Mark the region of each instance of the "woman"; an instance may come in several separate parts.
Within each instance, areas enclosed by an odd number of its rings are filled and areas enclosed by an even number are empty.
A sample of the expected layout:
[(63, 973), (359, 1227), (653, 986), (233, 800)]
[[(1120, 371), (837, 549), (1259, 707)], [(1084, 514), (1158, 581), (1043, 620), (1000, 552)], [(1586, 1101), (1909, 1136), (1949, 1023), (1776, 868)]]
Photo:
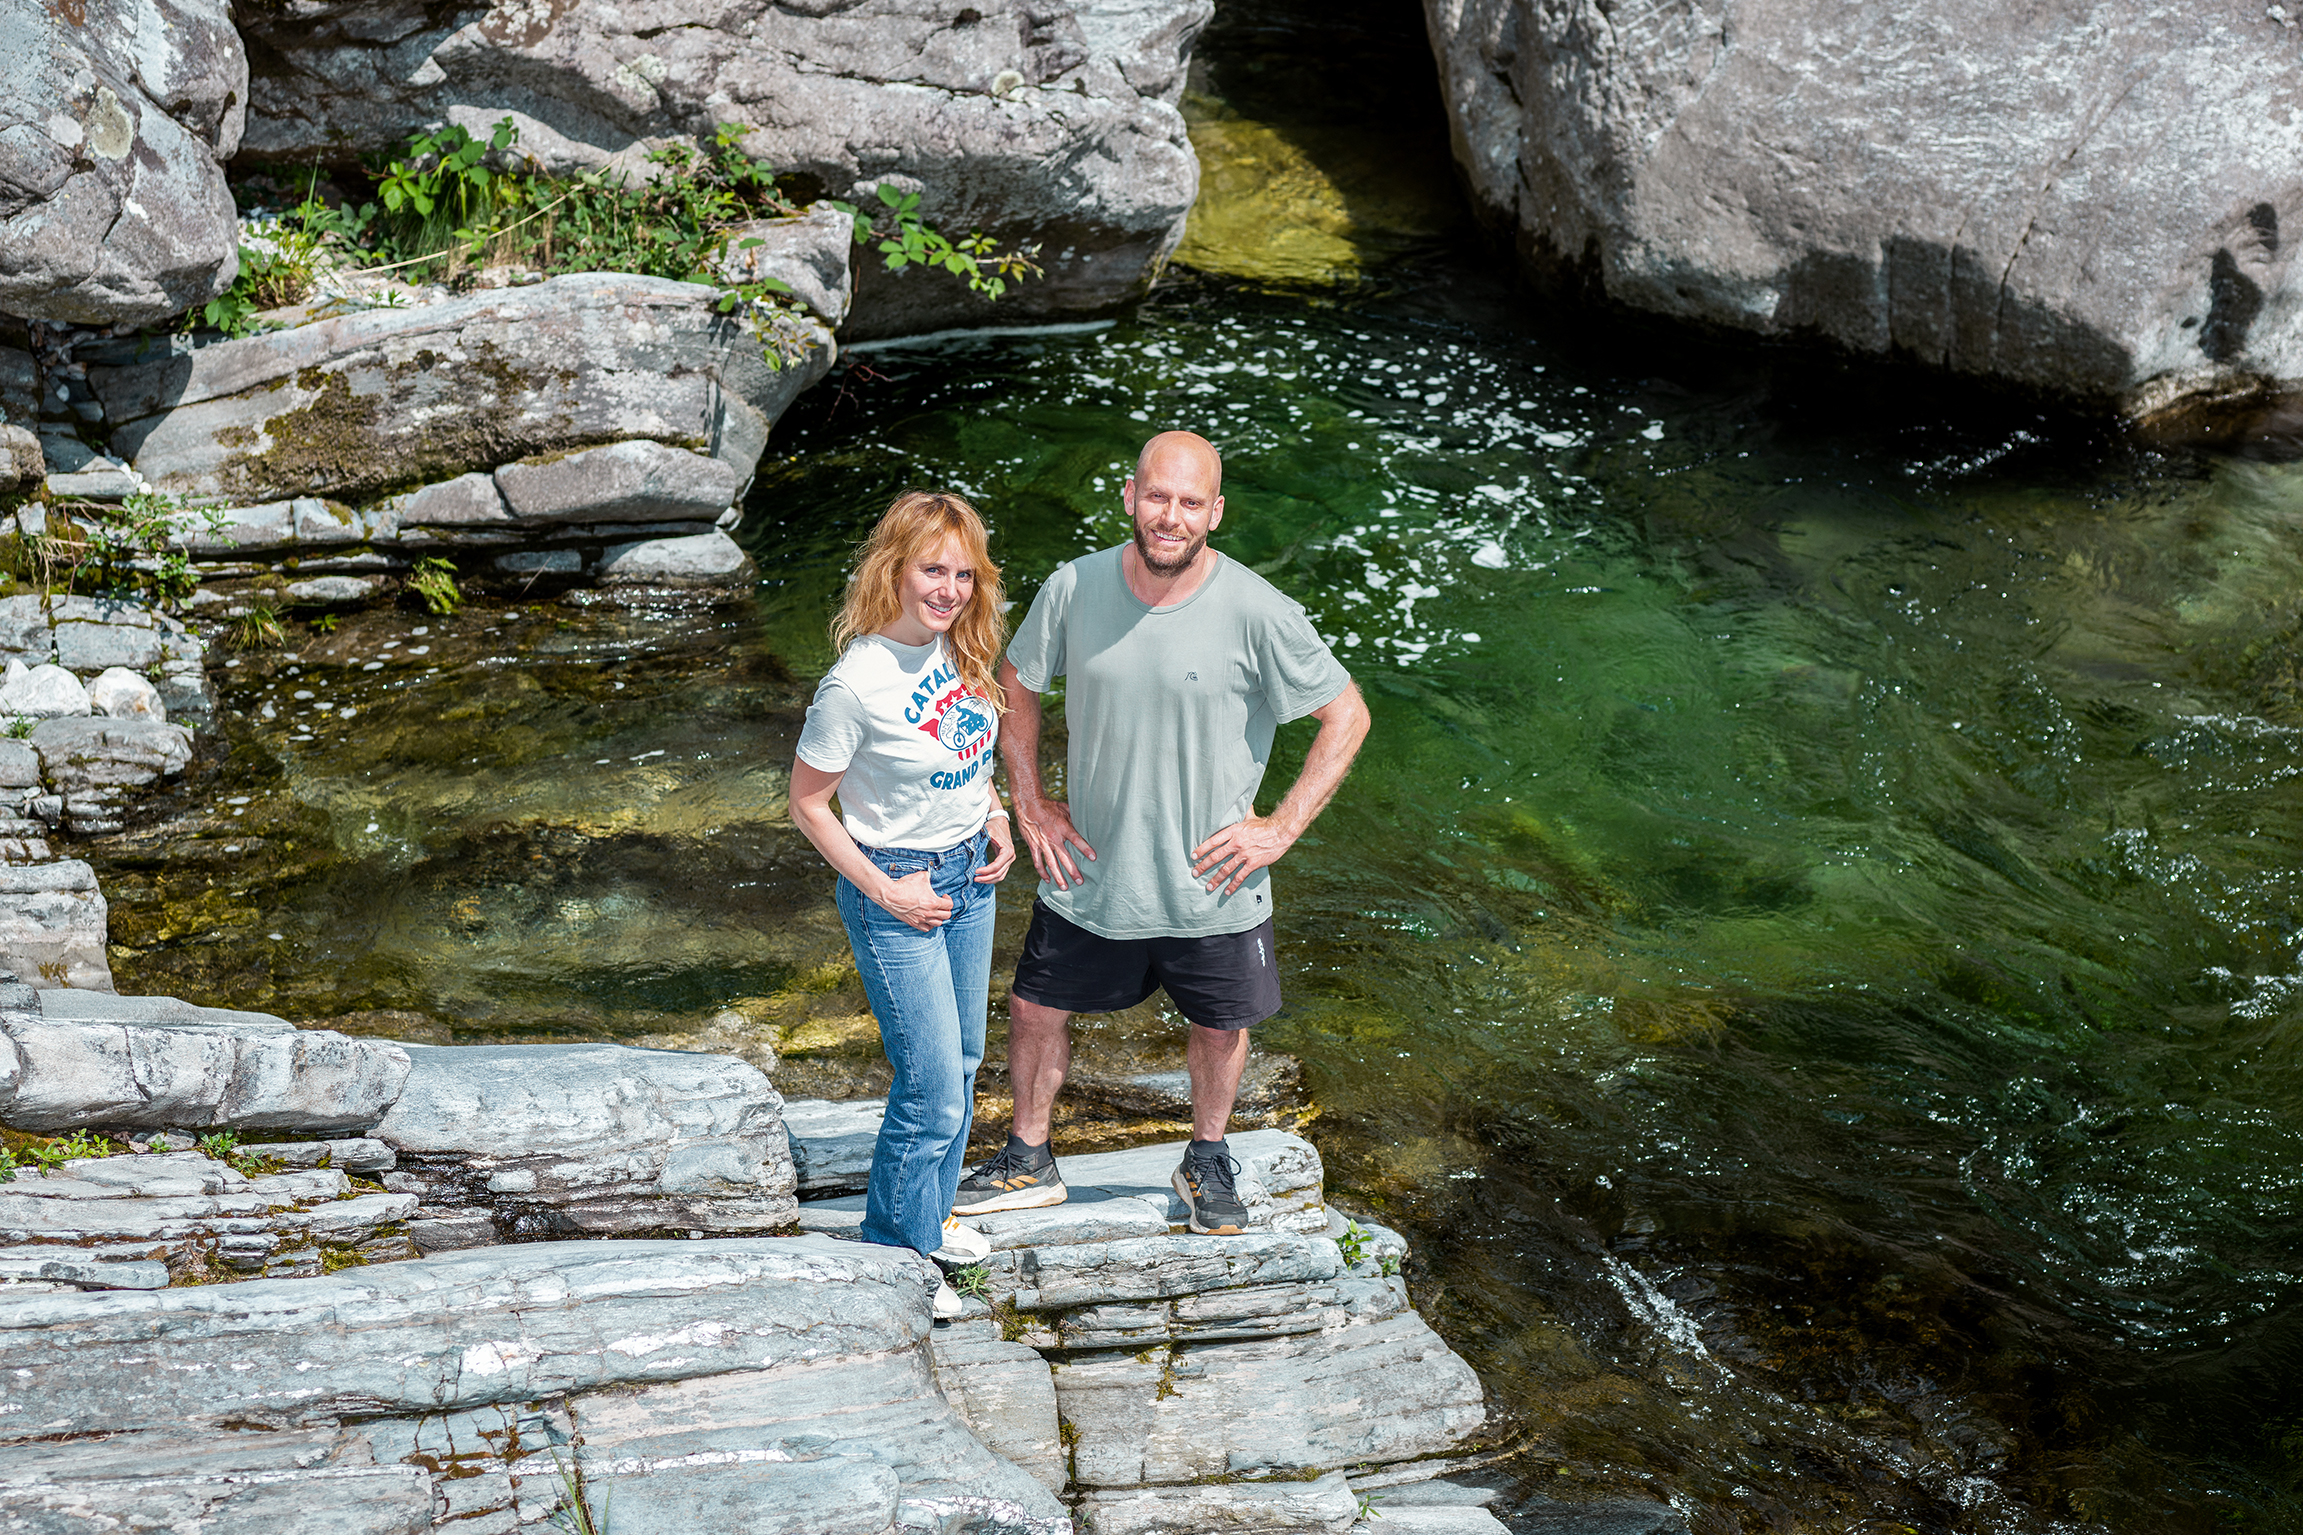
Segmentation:
[[(972, 1119), (974, 1077), (984, 1052), (995, 891), (1015, 857), (1009, 822), (992, 782), (999, 704), (995, 673), (1006, 636), (998, 568), (989, 561), (986, 531), (976, 511), (957, 496), (914, 490), (899, 494), (865, 542), (831, 632), (838, 659), (817, 688), (797, 750), (789, 792), (792, 819), (838, 874), (837, 901), (894, 1078), (870, 1173), (862, 1238), (955, 1262), (984, 1258), (989, 1242), (951, 1216)], [(956, 1316), (961, 1304), (947, 1281), (937, 1287), (935, 1315)]]

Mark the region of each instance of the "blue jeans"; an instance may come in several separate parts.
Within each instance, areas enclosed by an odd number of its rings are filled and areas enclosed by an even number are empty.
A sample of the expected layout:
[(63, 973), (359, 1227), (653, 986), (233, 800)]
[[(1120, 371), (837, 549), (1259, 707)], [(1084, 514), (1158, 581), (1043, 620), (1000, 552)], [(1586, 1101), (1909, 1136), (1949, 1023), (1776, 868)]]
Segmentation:
[(997, 886), (972, 879), (986, 860), (987, 839), (982, 834), (941, 852), (864, 847), (865, 856), (893, 878), (928, 869), (934, 890), (953, 901), (952, 916), (930, 932), (920, 932), (884, 909), (843, 876), (837, 882), (836, 899), (894, 1077), (885, 1117), (876, 1142), (861, 1236), (869, 1242), (932, 1253), (942, 1246), (942, 1226), (955, 1200), (972, 1119), (974, 1080), (985, 1050), (989, 976)]

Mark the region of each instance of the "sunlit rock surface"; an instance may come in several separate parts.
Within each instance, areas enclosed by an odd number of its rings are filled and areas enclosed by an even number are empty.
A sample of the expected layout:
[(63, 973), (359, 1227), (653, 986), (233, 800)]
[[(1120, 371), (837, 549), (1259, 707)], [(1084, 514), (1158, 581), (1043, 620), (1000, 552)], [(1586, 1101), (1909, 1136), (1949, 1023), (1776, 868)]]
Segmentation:
[(0, 55), (9, 61), (10, 88), (0, 95), (0, 313), (81, 324), (148, 323), (166, 319), (223, 292), (237, 272), (238, 218), (221, 168), (239, 146), (248, 95), (247, 60), (228, 8), (221, 0), (98, 0), (69, 4), (8, 0), (0, 6)]
[(573, 1469), (622, 1533), (968, 1528), (989, 1535), (1055, 1535), (1069, 1524), (1049, 1491), (979, 1443), (938, 1393), (927, 1345), (929, 1268), (912, 1253), (803, 1239), (769, 1241), (541, 1243), (367, 1268), (326, 1278), (102, 1296), (0, 1297), (0, 1335), (12, 1367), (0, 1389), (0, 1517), (43, 1527), (67, 1509), (123, 1521), (201, 1516), (246, 1535), (539, 1528), (566, 1507)]
[(1765, 335), (1815, 334), (1843, 345), (2149, 410), (2185, 393), (2303, 377), (2303, 309), (2290, 273), (2303, 204), (2303, 81), (2296, 76), (2297, 18), (2257, 0), (2126, 0), (2109, 6), (2008, 8), (1985, 0), (1934, 0), (1888, 8), (1812, 0), (1773, 6), (1718, 0), (1643, 13), (1635, 26), (1599, 0), (1425, 0), (1461, 166), (1477, 199), (1538, 269), (1580, 276), (1632, 307)]
[(253, 63), (250, 154), (295, 158), (396, 148), (412, 130), (446, 119), (480, 133), (508, 114), (521, 130), (520, 146), (553, 169), (639, 164), (650, 146), (710, 134), (721, 121), (752, 125), (745, 149), (823, 195), (876, 206), (876, 187), (923, 192), (921, 214), (956, 239), (976, 228), (1041, 246), (1046, 275), (990, 305), (947, 275), (915, 271), (891, 280), (873, 264), (854, 325), (857, 334), (891, 334), (994, 317), (1058, 315), (1110, 307), (1146, 285), (1175, 243), (1192, 200), (1197, 170), (1176, 104), (1193, 41), (1211, 13), (1207, 0), (1080, 0), (1080, 4), (994, 0), (958, 8), (885, 0), (828, 10), (678, 0), (643, 10), (570, 5), (445, 13), (404, 0), (385, 5), (299, 0), (247, 21)]

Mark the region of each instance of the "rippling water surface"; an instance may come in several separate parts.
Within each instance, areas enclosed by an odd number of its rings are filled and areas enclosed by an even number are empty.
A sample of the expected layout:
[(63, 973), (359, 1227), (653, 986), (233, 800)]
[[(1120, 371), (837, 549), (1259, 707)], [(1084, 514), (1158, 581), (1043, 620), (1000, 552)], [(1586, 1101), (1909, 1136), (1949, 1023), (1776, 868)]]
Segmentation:
[[(812, 1040), (869, 1037), (836, 975), (843, 946), (819, 864), (783, 818), (784, 773), (848, 550), (898, 487), (951, 486), (986, 509), (1020, 601), (1061, 561), (1124, 536), (1118, 484), (1144, 435), (1191, 425), (1225, 448), (1229, 513), (1217, 544), (1302, 601), (1368, 690), (1376, 729), (1348, 787), (1278, 877), (1291, 1007), (1262, 1037), (1304, 1060), (1334, 1185), (1419, 1238), (1418, 1300), (1480, 1368), (1498, 1410), (1490, 1438), (1525, 1497), (1668, 1494), (1706, 1531), (2303, 1530), (2297, 1175), (2303, 1092), (2298, 772), (2303, 770), (2303, 475), (2286, 467), (2155, 457), (2017, 402), (1799, 358), (1725, 358), (1629, 328), (1566, 336), (1468, 270), (1437, 269), (1345, 295), (1273, 296), (1186, 280), (1115, 325), (872, 350), (793, 411), (761, 471), (745, 532), (765, 578), (755, 601), (698, 613), (523, 604), (434, 620), (371, 614), (230, 671), (219, 761), (162, 820), (101, 847), (122, 984), (425, 1038), (685, 1036), (726, 1007)], [(1277, 798), (1310, 735), (1285, 730), (1266, 798)]]
[[(818, 864), (782, 818), (783, 773), (848, 548), (899, 486), (950, 485), (985, 507), (1020, 601), (1062, 560), (1122, 537), (1119, 478), (1149, 430), (1195, 425), (1227, 451), (1225, 550), (1301, 599), (1368, 690), (1376, 729), (1346, 791), (1280, 871), (1290, 1009), (1262, 1037), (1304, 1059), (1335, 1184), (1422, 1241), (1419, 1297), (1489, 1382), (1507, 1466), (1555, 1496), (1638, 1488), (1674, 1495), (1709, 1530), (2297, 1529), (2297, 1140), (2302, 1121), (2296, 776), (2303, 763), (2296, 469), (2147, 457), (2083, 427), (1795, 358), (1736, 365), (1641, 336), (1566, 341), (1510, 326), (1462, 275), (1349, 306), (1182, 285), (1119, 325), (872, 351), (789, 419), (750, 503), (758, 599), (698, 614), (528, 605), (432, 622), (375, 614), (228, 673), (223, 765), (162, 823), (102, 850), (123, 985), (434, 1037), (649, 1037), (733, 1004), (854, 1033), (815, 980), (841, 953)], [(1275, 798), (1310, 732), (1283, 731)]]

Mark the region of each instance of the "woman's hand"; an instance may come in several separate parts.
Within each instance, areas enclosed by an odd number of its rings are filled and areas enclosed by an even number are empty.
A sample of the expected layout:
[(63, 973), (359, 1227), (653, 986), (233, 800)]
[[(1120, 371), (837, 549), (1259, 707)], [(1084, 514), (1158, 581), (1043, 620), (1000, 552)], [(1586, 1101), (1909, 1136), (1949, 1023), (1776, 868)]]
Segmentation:
[(875, 899), (887, 911), (921, 932), (929, 932), (950, 918), (954, 907), (951, 899), (934, 892), (930, 871), (921, 870), (887, 882), (887, 889)]
[(992, 855), (973, 878), (980, 883), (995, 883), (1003, 880), (1015, 859), (1016, 853), (1009, 818), (1005, 816), (994, 816), (986, 822), (986, 833)]

